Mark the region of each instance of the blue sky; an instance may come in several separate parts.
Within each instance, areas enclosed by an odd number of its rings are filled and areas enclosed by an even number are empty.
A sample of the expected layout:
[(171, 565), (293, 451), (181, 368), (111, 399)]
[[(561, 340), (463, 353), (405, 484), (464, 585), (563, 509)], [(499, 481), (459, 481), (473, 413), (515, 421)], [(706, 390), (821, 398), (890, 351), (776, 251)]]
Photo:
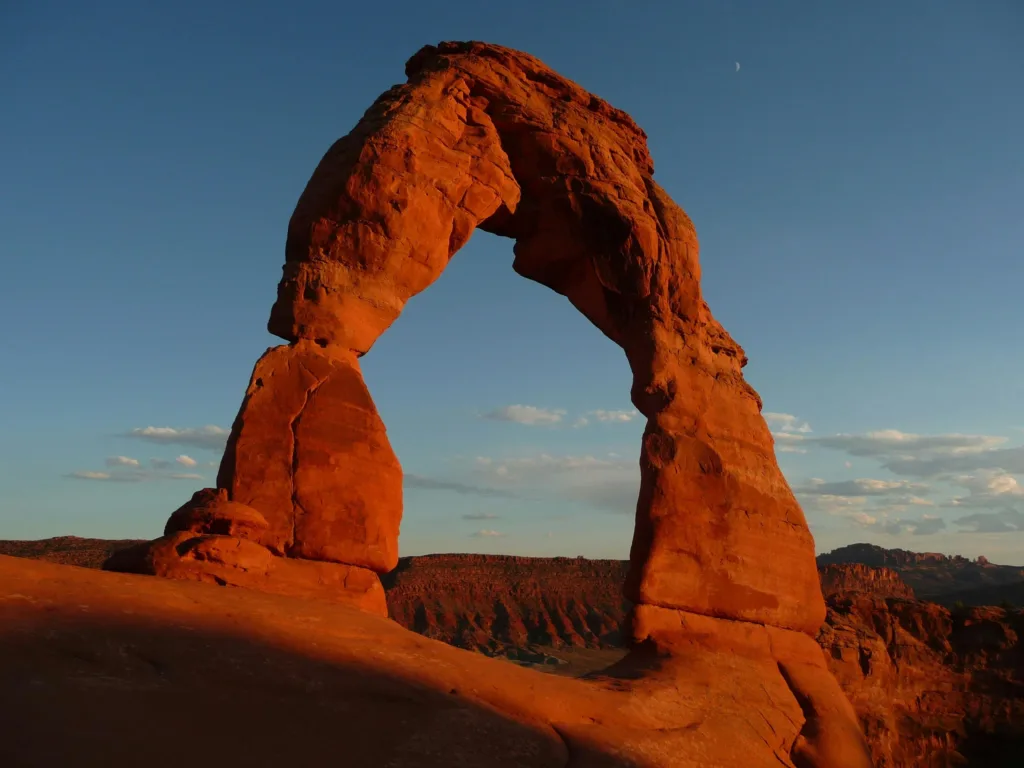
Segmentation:
[[(403, 78), (403, 62), (422, 45), (446, 39), (481, 39), (525, 50), (632, 115), (649, 134), (658, 180), (694, 219), (700, 239), (705, 293), (714, 313), (750, 355), (747, 377), (762, 395), (778, 438), (780, 464), (803, 503), (821, 551), (857, 540), (1024, 563), (1024, 301), (1024, 99), (1024, 6), (1015, 0), (833, 3), (677, 2), (363, 3), (58, 3), (41, 1), (0, 7), (0, 250), (5, 276), (0, 283), (0, 538), (157, 536), (169, 512), (214, 478), (220, 448), (258, 355), (277, 341), (264, 330), (283, 259), (285, 227), (295, 201), (324, 150), (351, 127), (378, 94)], [(363, 361), (366, 376), (408, 477), (402, 552), (473, 551), (625, 557), (628, 553), (642, 424), (632, 413), (626, 359), (562, 298), (513, 274), (511, 242), (478, 232), (437, 283), (418, 297)]]

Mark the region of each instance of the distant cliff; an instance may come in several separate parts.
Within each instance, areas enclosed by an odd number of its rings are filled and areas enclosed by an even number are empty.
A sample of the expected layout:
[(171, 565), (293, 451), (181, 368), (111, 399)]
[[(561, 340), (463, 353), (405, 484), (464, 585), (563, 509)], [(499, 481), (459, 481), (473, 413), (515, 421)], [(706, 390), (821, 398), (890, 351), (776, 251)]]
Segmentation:
[(421, 634), (462, 647), (493, 653), (526, 646), (610, 648), (622, 646), (621, 626), (631, 604), (621, 595), (628, 562), (577, 558), (536, 558), (489, 555), (452, 554), (402, 558), (395, 570), (383, 578), (390, 614), (395, 620)]
[(978, 598), (1001, 603), (997, 592), (982, 589), (1024, 583), (1024, 568), (1018, 566), (996, 565), (982, 557), (972, 560), (957, 555), (949, 556), (937, 553), (918, 553), (900, 549), (888, 549), (869, 544), (862, 543), (846, 546), (818, 556), (819, 570), (827, 565), (860, 564), (876, 567), (887, 567), (897, 572), (919, 598), (951, 605), (959, 600), (969, 604), (979, 605)]
[(821, 580), (823, 592), (827, 595), (842, 592), (863, 592), (879, 597), (896, 597), (914, 600), (914, 593), (895, 570), (885, 567), (874, 567), (857, 563), (838, 565), (827, 565), (819, 568), (819, 576)]

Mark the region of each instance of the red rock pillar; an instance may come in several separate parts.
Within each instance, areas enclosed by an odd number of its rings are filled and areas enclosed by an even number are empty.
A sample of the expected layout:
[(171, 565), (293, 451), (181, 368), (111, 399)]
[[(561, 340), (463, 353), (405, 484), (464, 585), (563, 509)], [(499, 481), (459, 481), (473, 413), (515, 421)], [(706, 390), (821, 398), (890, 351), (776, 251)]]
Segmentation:
[(397, 564), (399, 527), (402, 513), (402, 471), (362, 377), (355, 354), (322, 349), (312, 341), (302, 341), (269, 349), (256, 364), (242, 405), (234, 423), (217, 478), (218, 486), (227, 489), (232, 500), (259, 509), (270, 524), (260, 542), (277, 555), (354, 565), (385, 574)]

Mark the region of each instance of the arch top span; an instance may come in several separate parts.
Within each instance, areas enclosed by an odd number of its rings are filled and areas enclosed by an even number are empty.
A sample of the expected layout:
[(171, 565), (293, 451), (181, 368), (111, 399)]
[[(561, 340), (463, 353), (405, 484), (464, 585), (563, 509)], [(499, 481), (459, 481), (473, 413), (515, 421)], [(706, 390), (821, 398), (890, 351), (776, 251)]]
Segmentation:
[(815, 633), (825, 616), (810, 534), (800, 508), (778, 467), (758, 396), (741, 376), (746, 355), (712, 315), (701, 294), (697, 236), (689, 218), (656, 183), (645, 134), (629, 116), (524, 53), (478, 42), (450, 42), (421, 49), (406, 64), (407, 81), (383, 93), (351, 132), (328, 149), (302, 194), (289, 223), (283, 274), (267, 328), (289, 344), (269, 350), (257, 364), (225, 452), (217, 482), (233, 503), (252, 506), (267, 519), (258, 542), (279, 556), (386, 572), (396, 564), (403, 475), (359, 371), (359, 359), (397, 318), (408, 299), (430, 286), (477, 227), (514, 240), (514, 271), (567, 297), (599, 330), (623, 349), (633, 375), (632, 401), (647, 419), (640, 455), (641, 481), (626, 589), (628, 598), (652, 611), (638, 611), (633, 633), (644, 637), (644, 617), (668, 609)]

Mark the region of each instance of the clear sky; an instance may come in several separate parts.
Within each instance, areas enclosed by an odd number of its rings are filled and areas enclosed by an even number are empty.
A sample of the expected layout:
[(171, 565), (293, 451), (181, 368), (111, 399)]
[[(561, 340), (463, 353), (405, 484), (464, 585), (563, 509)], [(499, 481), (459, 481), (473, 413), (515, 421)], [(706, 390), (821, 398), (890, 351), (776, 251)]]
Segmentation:
[[(1024, 563), (1024, 5), (1018, 0), (829, 3), (587, 0), (402, 2), (58, 2), (0, 3), (0, 458), (0, 539), (55, 536), (152, 537), (195, 489), (212, 484), (223, 441), (258, 355), (277, 341), (264, 330), (282, 263), (286, 222), (323, 151), (350, 128), (379, 93), (403, 79), (403, 62), (423, 44), (476, 38), (525, 50), (632, 115), (649, 135), (658, 180), (694, 220), (700, 238), (705, 293), (714, 313), (750, 355), (747, 377), (762, 395), (778, 438), (780, 464), (804, 505), (820, 551), (859, 541)], [(363, 361), (367, 379), (408, 477), (402, 552), (468, 551), (625, 557), (629, 551), (642, 422), (632, 413), (626, 359), (561, 297), (514, 274), (510, 242), (478, 232), (434, 287), (420, 295)]]

